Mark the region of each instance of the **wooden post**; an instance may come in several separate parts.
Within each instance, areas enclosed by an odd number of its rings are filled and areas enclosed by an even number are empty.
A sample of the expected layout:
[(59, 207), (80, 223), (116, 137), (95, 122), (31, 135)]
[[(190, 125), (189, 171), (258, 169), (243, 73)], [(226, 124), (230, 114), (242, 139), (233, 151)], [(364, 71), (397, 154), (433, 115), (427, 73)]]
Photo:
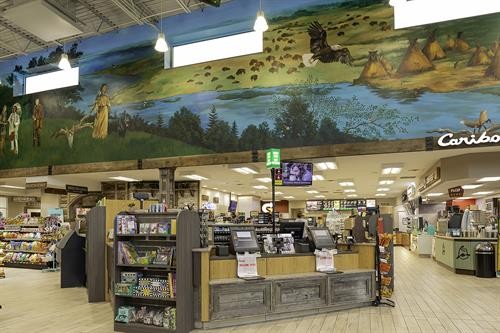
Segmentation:
[(175, 208), (176, 203), (175, 202), (175, 180), (174, 176), (176, 167), (171, 167), (167, 168), (159, 168), (160, 178), (160, 185), (159, 187), (160, 201), (166, 203), (168, 208)]

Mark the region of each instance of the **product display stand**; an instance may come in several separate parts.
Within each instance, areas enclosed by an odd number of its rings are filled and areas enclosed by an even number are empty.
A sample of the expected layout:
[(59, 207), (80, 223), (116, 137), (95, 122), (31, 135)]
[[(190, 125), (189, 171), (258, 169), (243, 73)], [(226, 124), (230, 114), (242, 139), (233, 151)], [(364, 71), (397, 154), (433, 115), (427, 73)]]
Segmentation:
[[(114, 331), (144, 333), (150, 332), (179, 333), (187, 333), (194, 328), (194, 319), (193, 262), (192, 249), (200, 247), (200, 218), (196, 211), (172, 211), (165, 213), (120, 213), (115, 220), (114, 250), (115, 254), (114, 319)], [(132, 255), (136, 251), (138, 256)]]
[(377, 294), (375, 299), (372, 303), (373, 306), (387, 305), (388, 306), (395, 307), (395, 302), (390, 299), (382, 297), (382, 275), (380, 267), (381, 260), (380, 245), (380, 237), (378, 231), (376, 234), (375, 258), (375, 262), (377, 281)]

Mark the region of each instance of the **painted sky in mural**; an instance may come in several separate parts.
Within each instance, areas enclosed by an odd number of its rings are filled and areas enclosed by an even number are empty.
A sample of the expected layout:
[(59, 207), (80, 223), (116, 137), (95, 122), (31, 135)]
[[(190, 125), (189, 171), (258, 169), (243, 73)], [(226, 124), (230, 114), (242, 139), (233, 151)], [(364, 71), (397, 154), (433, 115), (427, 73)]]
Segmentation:
[[(264, 34), (265, 53), (168, 70), (162, 70), (162, 58), (152, 48), (156, 34), (149, 26), (136, 26), (83, 40), (77, 46), (79, 65), (82, 73), (80, 88), (64, 92), (51, 92), (21, 99), (23, 114), (18, 130), (19, 155), (10, 151), (10, 129), (5, 125), (5, 144), (0, 161), (1, 168), (170, 156), (266, 148), (270, 146), (297, 146), (374, 140), (424, 137), (441, 128), (462, 129), (465, 123), (477, 121), (481, 111), (486, 111), (491, 124), (500, 123), (500, 55), (498, 44), (500, 36), (500, 14), (401, 30), (393, 30), (392, 8), (375, 0), (353, 2), (322, 0), (300, 1), (267, 0), (264, 6), (271, 29)], [(258, 5), (257, 1), (235, 0), (220, 7), (164, 19), (168, 40), (175, 45), (251, 30)], [(45, 116), (40, 147), (34, 147), (34, 126), (31, 121), (36, 96), (44, 106)], [(33, 57), (48, 57), (53, 50), (46, 51), (0, 63), (2, 83), (17, 64), (26, 68)], [(335, 50), (330, 57), (320, 57), (318, 48), (311, 48), (311, 39), (316, 39), (315, 45), (323, 47), (325, 41)], [(324, 41), (319, 36), (323, 30), (327, 35)]]

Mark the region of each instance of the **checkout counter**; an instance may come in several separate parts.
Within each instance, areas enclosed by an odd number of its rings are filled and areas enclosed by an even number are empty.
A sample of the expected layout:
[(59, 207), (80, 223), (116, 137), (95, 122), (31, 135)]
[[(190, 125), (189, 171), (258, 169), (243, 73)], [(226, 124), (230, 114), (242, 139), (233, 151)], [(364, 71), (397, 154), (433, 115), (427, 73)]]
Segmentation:
[[(358, 243), (353, 245), (338, 245), (338, 254), (334, 256), (334, 266), (339, 273), (324, 273), (316, 272), (316, 258), (313, 252), (282, 254), (269, 254), (263, 253), (257, 259), (257, 273), (262, 278), (254, 280), (244, 280), (237, 277), (237, 255), (215, 256), (215, 249), (211, 247), (193, 250), (195, 257), (195, 266), (199, 271), (195, 272), (194, 280), (196, 285), (195, 292), (197, 296), (196, 327), (206, 329), (260, 322), (271, 320), (289, 318), (370, 305), (374, 299), (376, 290), (375, 277), (375, 243)], [(233, 239), (233, 248), (240, 245), (247, 249), (252, 246), (247, 233), (237, 235), (238, 231), (232, 231), (231, 237), (243, 236), (245, 239)]]

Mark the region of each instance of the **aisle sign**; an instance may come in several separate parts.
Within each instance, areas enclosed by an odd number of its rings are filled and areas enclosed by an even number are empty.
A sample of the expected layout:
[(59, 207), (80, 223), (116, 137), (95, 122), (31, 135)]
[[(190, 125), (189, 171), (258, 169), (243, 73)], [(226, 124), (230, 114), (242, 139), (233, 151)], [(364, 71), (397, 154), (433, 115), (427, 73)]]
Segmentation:
[(88, 187), (73, 185), (66, 185), (66, 190), (68, 193), (83, 194), (88, 194)]
[(281, 158), (280, 149), (273, 148), (269, 148), (271, 149), (266, 150), (266, 168), (270, 169), (275, 168), (280, 168), (281, 164)]
[(450, 198), (458, 198), (463, 197), (464, 193), (464, 189), (460, 186), (456, 187), (455, 187), (448, 189), (448, 193)]

